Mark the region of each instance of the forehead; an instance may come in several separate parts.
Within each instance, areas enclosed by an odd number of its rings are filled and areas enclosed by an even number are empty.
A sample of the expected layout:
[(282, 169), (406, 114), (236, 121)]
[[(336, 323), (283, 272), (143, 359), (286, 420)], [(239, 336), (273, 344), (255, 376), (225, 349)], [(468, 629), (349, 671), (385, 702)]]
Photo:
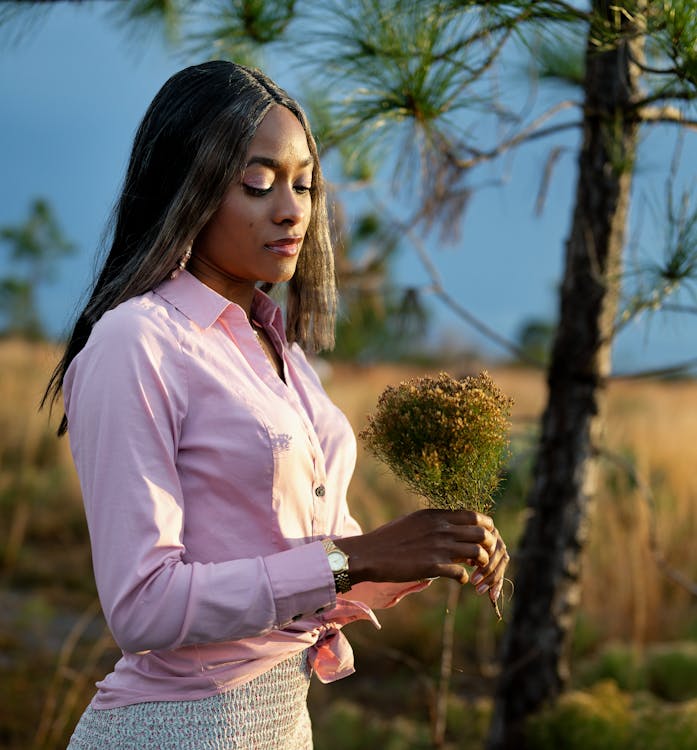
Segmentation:
[(294, 114), (284, 106), (274, 105), (267, 113), (260, 124), (249, 146), (247, 157), (247, 163), (254, 161), (255, 157), (271, 158), (288, 166), (299, 166), (312, 164), (312, 157), (303, 126)]

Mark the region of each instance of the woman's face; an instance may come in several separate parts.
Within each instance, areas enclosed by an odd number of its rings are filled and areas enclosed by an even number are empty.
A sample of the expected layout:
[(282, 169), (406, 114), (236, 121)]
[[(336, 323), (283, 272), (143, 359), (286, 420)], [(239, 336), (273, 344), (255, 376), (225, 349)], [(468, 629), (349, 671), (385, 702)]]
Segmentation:
[(206, 284), (233, 301), (250, 300), (257, 281), (276, 283), (286, 281), (293, 276), (311, 213), (311, 189), (314, 163), (302, 125), (291, 111), (276, 104), (266, 114), (250, 144), (242, 180), (230, 186), (216, 212), (195, 240), (189, 270)]

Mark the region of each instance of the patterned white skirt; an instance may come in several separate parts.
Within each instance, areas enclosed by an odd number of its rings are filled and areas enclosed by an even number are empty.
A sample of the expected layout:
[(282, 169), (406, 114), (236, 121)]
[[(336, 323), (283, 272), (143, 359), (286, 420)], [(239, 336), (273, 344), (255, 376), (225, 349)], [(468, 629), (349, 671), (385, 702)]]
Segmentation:
[(135, 704), (117, 708), (97, 710), (89, 706), (79, 721), (67, 750), (312, 750), (312, 729), (307, 707), (307, 696), (311, 671), (308, 665), (306, 652), (301, 652), (248, 682), (232, 690), (199, 700), (151, 702)]

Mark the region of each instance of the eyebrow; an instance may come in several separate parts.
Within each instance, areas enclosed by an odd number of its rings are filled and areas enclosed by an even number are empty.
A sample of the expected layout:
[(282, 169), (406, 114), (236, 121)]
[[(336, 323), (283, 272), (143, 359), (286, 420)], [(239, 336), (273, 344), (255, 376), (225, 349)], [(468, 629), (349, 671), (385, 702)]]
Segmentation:
[[(247, 163), (246, 167), (248, 167), (254, 164), (259, 164), (275, 170), (278, 170), (282, 168), (282, 164), (278, 161), (272, 158), (261, 156), (252, 156)], [(314, 164), (314, 160), (311, 156), (306, 159), (296, 164), (297, 168), (305, 168)]]

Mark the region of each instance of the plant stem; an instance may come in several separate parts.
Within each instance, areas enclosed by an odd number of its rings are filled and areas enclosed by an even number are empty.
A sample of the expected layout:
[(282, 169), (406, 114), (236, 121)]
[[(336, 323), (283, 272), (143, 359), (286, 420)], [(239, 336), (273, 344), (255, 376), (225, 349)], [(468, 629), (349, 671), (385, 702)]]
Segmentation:
[(447, 718), (447, 710), (452, 664), (456, 614), (462, 585), (453, 580), (448, 580), (448, 589), (443, 627), (440, 678), (436, 700), (433, 734), (433, 745), (437, 748), (444, 745)]

